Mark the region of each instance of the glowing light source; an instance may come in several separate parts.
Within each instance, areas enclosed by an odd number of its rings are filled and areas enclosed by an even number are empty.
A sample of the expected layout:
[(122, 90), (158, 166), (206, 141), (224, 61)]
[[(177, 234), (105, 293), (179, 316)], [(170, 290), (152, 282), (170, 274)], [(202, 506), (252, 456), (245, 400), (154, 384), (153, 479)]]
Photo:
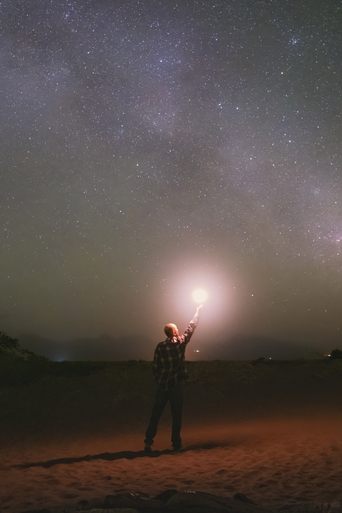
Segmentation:
[(208, 298), (208, 294), (207, 291), (201, 288), (197, 288), (199, 289), (195, 289), (192, 293), (192, 297), (195, 303), (200, 304), (202, 304), (206, 302)]

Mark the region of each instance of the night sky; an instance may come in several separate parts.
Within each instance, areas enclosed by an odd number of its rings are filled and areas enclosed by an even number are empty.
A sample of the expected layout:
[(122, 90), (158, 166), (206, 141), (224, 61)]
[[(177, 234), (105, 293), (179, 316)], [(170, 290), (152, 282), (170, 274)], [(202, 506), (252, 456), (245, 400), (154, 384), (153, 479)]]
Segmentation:
[(95, 0), (5, 0), (0, 2), (0, 91), (1, 166), (0, 185), (0, 328), (14, 336), (30, 333), (62, 341), (105, 334), (121, 339), (138, 335), (150, 340), (150, 352), (163, 337), (163, 323), (176, 321), (182, 329), (193, 313), (192, 288), (203, 285), (209, 292), (209, 300), (203, 312), (195, 343), (201, 348), (235, 333), (259, 335), (315, 344), (328, 349), (342, 343), (342, 170), (341, 119), (342, 5), (340, 1), (234, 0), (219, 1)]

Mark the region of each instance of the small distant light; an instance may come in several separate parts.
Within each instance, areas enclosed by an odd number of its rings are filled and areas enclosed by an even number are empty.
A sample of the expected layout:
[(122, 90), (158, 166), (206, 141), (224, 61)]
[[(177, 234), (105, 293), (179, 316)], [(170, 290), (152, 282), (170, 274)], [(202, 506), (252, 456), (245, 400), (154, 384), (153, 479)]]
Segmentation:
[(195, 349), (194, 351), (195, 353), (199, 353), (201, 351), (199, 349)]

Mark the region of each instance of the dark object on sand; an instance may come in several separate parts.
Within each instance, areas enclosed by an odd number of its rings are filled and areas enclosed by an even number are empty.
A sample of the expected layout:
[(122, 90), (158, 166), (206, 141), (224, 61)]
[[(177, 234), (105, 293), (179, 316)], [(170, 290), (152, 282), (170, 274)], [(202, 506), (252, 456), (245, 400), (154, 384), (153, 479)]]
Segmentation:
[(244, 494), (238, 492), (234, 494), (233, 498), (234, 500), (238, 500), (245, 503), (251, 504), (255, 504), (255, 502), (253, 501), (248, 497)]

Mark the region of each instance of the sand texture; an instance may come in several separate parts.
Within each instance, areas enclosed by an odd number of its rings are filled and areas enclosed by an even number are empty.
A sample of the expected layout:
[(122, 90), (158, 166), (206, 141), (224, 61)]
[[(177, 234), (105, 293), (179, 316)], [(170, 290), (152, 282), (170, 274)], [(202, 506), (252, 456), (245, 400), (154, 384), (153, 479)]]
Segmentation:
[[(95, 407), (90, 397), (88, 419), (81, 413), (78, 425), (74, 414), (71, 424), (61, 413), (71, 411), (68, 396), (65, 404), (58, 399), (48, 415), (32, 417), (26, 424), (18, 420), (27, 418), (30, 408), (24, 415), (18, 411), (16, 419), (12, 409), (10, 419), (4, 415), (5, 397), (28, 397), (21, 386), (4, 389), (1, 397), (4, 433), (1, 438), (0, 467), (0, 513), (19, 513), (30, 510), (48, 509), (61, 511), (65, 508), (88, 507), (103, 502), (106, 496), (130, 492), (155, 496), (167, 490), (200, 491), (231, 498), (236, 493), (243, 494), (268, 511), (312, 511), (293, 509), (299, 505), (317, 505), (317, 511), (337, 511), (342, 497), (342, 419), (339, 403), (326, 409), (314, 397), (309, 409), (307, 401), (299, 414), (298, 401), (292, 412), (288, 411), (281, 415), (282, 407), (252, 409), (242, 403), (237, 414), (227, 398), (227, 409), (214, 412), (212, 406), (219, 392), (210, 388), (209, 393), (201, 395), (197, 407), (193, 401), (194, 388), (201, 394), (196, 384), (190, 385), (185, 406), (183, 435), (184, 451), (175, 454), (170, 452), (169, 411), (165, 412), (151, 456), (142, 452), (144, 431), (150, 411), (152, 389), (149, 383), (146, 389), (146, 403), (142, 400), (132, 409), (138, 397), (134, 394), (129, 398), (130, 411), (120, 408), (120, 418), (114, 416), (112, 409), (108, 418), (99, 409), (97, 415), (91, 415)], [(30, 390), (29, 396), (40, 393), (49, 396), (37, 382)], [(71, 380), (68, 385), (80, 393), (78, 380)], [(18, 399), (17, 407), (24, 408), (26, 404)], [(254, 380), (253, 393), (258, 395), (257, 384)], [(104, 394), (103, 402), (109, 398)], [(65, 382), (61, 386), (65, 391)]]

